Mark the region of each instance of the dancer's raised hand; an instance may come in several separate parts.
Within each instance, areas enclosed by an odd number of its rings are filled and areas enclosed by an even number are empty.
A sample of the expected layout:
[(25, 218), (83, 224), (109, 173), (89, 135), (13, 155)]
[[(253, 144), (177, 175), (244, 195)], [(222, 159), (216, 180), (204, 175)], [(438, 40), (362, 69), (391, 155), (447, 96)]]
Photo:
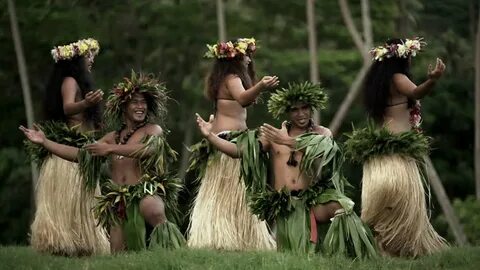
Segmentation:
[(102, 101), (103, 99), (103, 91), (100, 89), (97, 90), (88, 92), (85, 96), (85, 100), (89, 106), (92, 106)]
[(432, 69), (432, 65), (430, 64), (428, 68), (428, 77), (432, 80), (436, 80), (440, 78), (443, 74), (446, 68), (446, 66), (441, 59), (437, 58), (436, 60), (436, 64), (435, 69)]
[(207, 123), (197, 112), (196, 114), (196, 121), (199, 128), (203, 136), (206, 137), (209, 135), (212, 129), (213, 124), (214, 120), (214, 115), (212, 114), (210, 115), (209, 120)]
[(40, 145), (44, 143), (46, 139), (44, 132), (35, 124), (34, 125), (34, 129), (29, 129), (21, 125), (20, 124), (19, 128), (24, 134), (27, 138), (27, 139), (36, 144), (40, 144)]
[(290, 142), (290, 135), (289, 137), (287, 126), (286, 128), (287, 123), (285, 120), (282, 124), (280, 129), (274, 127), (268, 124), (263, 124), (260, 129), (261, 135), (267, 140), (274, 143), (279, 144), (286, 144), (286, 142)]
[(273, 88), (279, 85), (279, 80), (277, 76), (264, 76), (261, 80), (262, 86), (265, 88)]

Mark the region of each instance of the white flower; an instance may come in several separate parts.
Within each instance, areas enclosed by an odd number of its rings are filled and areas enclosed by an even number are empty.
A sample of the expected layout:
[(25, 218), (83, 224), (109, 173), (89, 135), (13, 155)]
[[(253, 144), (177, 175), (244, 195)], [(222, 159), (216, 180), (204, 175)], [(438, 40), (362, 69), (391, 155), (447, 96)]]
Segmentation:
[(399, 57), (406, 57), (408, 53), (408, 51), (409, 51), (407, 46), (403, 44), (399, 44), (397, 49), (397, 53)]

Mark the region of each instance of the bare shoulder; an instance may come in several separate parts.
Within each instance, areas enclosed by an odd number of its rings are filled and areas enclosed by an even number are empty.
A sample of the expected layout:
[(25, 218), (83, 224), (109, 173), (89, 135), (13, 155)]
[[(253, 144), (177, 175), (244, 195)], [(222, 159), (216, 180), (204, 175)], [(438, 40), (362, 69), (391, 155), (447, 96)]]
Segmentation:
[(331, 130), (323, 126), (317, 125), (316, 124), (313, 131), (318, 134), (330, 137), (332, 137), (332, 134)]
[(241, 80), (239, 76), (235, 74), (228, 74), (225, 78), (225, 82), (227, 86), (232, 85), (236, 85), (240, 83), (241, 85)]
[(417, 87), (405, 74), (399, 73), (395, 73), (392, 78), (392, 80), (393, 90), (404, 96), (410, 97), (411, 98), (415, 98), (413, 93), (415, 88)]
[(77, 84), (76, 80), (72, 77), (65, 77), (62, 83), (62, 89), (77, 89)]
[(236, 74), (229, 74), (227, 75), (226, 75), (225, 79), (228, 80), (240, 80), (240, 77)]
[(146, 135), (150, 135), (157, 136), (163, 135), (163, 129), (157, 124), (147, 124), (146, 126), (145, 124), (144, 130)]

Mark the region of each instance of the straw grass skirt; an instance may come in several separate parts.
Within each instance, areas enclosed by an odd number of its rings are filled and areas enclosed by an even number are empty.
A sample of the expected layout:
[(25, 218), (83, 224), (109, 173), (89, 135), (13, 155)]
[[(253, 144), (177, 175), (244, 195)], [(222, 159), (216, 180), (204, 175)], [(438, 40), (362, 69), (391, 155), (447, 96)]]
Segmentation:
[[(39, 251), (54, 254), (70, 256), (77, 256), (109, 253), (109, 243), (107, 235), (104, 229), (96, 226), (96, 221), (91, 210), (95, 203), (94, 192), (85, 190), (83, 182), (78, 173), (78, 164), (70, 162), (53, 155), (46, 159), (41, 168), (37, 186), (35, 191), (36, 195), (36, 211), (34, 220), (31, 226), (31, 244), (33, 248)], [(98, 188), (96, 193), (99, 194)]]
[(190, 221), (188, 237), (188, 246), (194, 248), (204, 248), (234, 250), (272, 250), (276, 248), (275, 242), (269, 231), (265, 222), (260, 220), (250, 212), (248, 208), (244, 183), (240, 179), (240, 160), (231, 158), (224, 154), (218, 152), (211, 155), (195, 201)]
[(371, 158), (363, 164), (362, 210), (361, 217), (373, 230), (379, 247), (382, 252), (391, 255), (397, 256), (414, 257), (433, 253), (446, 247), (446, 242), (434, 229), (429, 221), (426, 204), (425, 191), (422, 181), (423, 177), (420, 173), (417, 161), (413, 158), (403, 155), (394, 154), (392, 155), (378, 155)]

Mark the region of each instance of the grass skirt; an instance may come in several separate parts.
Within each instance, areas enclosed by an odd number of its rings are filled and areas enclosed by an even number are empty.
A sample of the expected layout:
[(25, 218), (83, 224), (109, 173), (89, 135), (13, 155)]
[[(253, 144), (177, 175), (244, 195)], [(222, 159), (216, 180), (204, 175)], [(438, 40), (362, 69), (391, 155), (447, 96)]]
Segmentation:
[[(94, 205), (95, 200), (93, 191), (87, 191), (84, 187), (83, 182), (78, 173), (78, 164), (64, 160), (54, 155), (50, 155), (42, 165), (35, 193), (36, 209), (34, 220), (31, 226), (31, 246), (38, 251), (61, 255), (72, 256), (103, 254), (109, 253), (109, 244), (106, 232), (103, 228), (96, 226), (96, 221), (91, 210)], [(99, 193), (98, 188), (96, 193)]]
[(189, 227), (188, 240), (188, 246), (194, 248), (205, 248), (235, 250), (271, 250), (275, 249), (275, 242), (270, 234), (265, 221), (261, 221), (254, 215), (250, 213), (247, 203), (244, 181), (240, 181), (240, 160), (231, 158), (224, 154), (218, 152), (210, 155), (204, 178), (202, 179), (197, 197), (195, 199), (193, 210)]
[(446, 247), (446, 242), (434, 229), (429, 221), (426, 204), (425, 191), (422, 181), (422, 177), (416, 160), (404, 155), (393, 154), (374, 156), (364, 163), (363, 168), (362, 209), (361, 219), (373, 228), (379, 247), (381, 251), (390, 255), (399, 256), (414, 257), (433, 253)]

